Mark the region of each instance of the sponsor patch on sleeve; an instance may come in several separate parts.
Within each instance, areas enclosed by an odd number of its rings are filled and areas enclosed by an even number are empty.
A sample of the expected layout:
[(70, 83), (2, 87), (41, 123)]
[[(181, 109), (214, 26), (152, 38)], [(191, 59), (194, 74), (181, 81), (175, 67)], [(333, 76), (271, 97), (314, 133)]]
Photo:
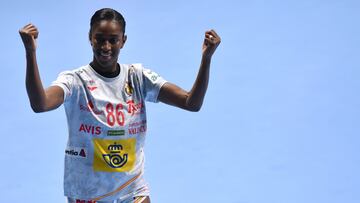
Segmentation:
[(150, 70), (144, 70), (144, 75), (154, 83), (156, 82), (159, 77), (160, 79), (160, 76), (156, 73)]

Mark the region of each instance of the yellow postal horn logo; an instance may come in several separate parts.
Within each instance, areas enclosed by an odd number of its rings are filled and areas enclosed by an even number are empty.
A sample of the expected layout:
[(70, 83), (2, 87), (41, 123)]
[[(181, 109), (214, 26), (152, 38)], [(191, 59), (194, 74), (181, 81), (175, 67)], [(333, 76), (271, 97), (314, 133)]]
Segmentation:
[(120, 139), (116, 140), (102, 139), (93, 139), (94, 149), (94, 154), (93, 167), (95, 171), (114, 172), (127, 172), (132, 170), (135, 164), (136, 156), (136, 151), (135, 153), (136, 145), (136, 138), (130, 138), (128, 139)]
[(103, 154), (103, 157), (105, 161), (110, 167), (115, 168), (119, 168), (125, 165), (127, 161), (128, 155), (129, 154), (123, 154), (125, 155), (121, 156), (121, 150), (123, 150), (123, 149), (122, 145), (118, 144), (117, 145), (116, 142), (112, 145), (109, 145), (108, 150), (111, 152), (108, 154)]

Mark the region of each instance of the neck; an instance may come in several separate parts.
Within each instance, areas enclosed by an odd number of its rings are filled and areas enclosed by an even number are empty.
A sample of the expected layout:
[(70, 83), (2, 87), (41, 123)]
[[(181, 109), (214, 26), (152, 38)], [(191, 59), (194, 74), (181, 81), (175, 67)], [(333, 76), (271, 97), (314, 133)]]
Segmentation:
[(104, 67), (99, 64), (94, 60), (94, 61), (90, 63), (91, 67), (99, 74), (103, 76), (108, 78), (112, 78), (118, 76), (120, 72), (120, 68), (118, 64), (116, 63), (112, 65), (109, 67)]

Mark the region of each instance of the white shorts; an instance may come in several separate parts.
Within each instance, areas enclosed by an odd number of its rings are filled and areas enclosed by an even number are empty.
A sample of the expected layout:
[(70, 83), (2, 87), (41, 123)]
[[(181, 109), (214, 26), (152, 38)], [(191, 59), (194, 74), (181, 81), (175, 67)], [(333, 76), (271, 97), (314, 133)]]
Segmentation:
[(75, 199), (67, 197), (67, 203), (141, 203), (145, 200), (147, 196), (140, 196), (138, 197), (131, 197), (127, 199), (123, 200), (117, 199), (118, 200), (106, 201), (101, 201), (85, 200)]

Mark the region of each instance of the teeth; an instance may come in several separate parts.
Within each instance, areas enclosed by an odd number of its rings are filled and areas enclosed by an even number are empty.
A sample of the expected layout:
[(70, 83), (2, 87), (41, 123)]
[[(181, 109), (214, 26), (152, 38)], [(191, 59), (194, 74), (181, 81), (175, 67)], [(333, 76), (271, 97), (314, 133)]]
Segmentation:
[(111, 53), (107, 52), (109, 53), (104, 52), (100, 52), (101, 55), (106, 57), (111, 56)]

